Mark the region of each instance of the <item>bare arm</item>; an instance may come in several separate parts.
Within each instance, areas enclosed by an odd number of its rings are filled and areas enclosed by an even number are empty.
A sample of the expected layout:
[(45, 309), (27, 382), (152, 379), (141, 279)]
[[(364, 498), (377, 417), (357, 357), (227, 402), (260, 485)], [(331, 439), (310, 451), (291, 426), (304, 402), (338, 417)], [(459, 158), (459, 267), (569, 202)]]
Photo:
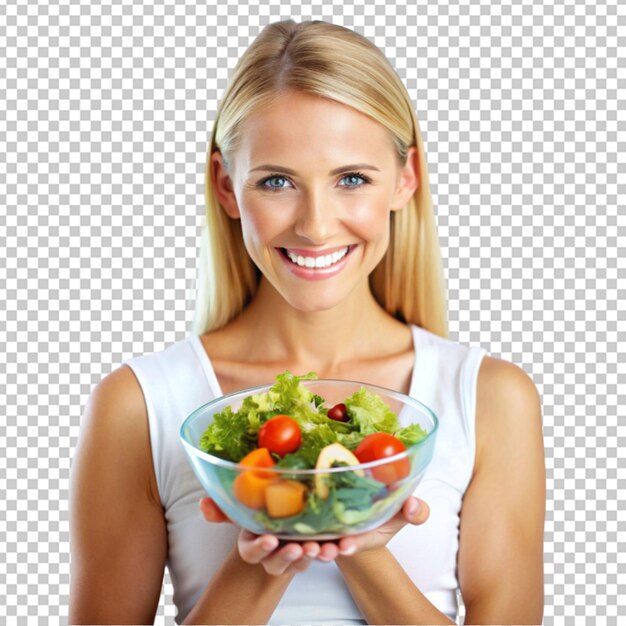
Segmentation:
[[(281, 542), (272, 535), (257, 535), (241, 528), (237, 546), (232, 549), (227, 558), (185, 620), (185, 624), (267, 623), (296, 573), (305, 571), (313, 560), (318, 556), (323, 560), (329, 561), (335, 558), (337, 546), (329, 543), (321, 547), (315, 542), (296, 543), (287, 541)], [(210, 523), (233, 523), (210, 498), (203, 498), (199, 506), (205, 518)]]
[(368, 551), (347, 557), (338, 557), (336, 561), (355, 602), (369, 624), (456, 624), (439, 611), (418, 589), (387, 547)]
[(278, 575), (268, 574), (260, 563), (254, 564), (243, 561), (236, 546), (235, 546), (209, 584), (196, 604), (184, 620), (183, 624), (266, 624), (275, 610), (296, 572), (293, 568)]
[[(153, 624), (159, 602), (168, 547), (166, 523), (160, 502), (152, 460), (147, 415), (142, 390), (132, 371), (124, 366), (103, 379), (92, 392), (85, 411), (71, 473), (70, 526), (72, 556), (69, 619), (69, 624)], [(306, 561), (279, 575), (269, 574), (262, 565), (243, 562), (235, 546), (186, 619), (185, 623), (267, 623), (294, 575), (306, 567)], [(281, 549), (269, 561), (270, 570), (279, 572), (289, 565)], [(253, 561), (267, 554), (254, 543), (250, 543), (245, 554)]]
[(71, 472), (70, 507), (71, 573), (69, 624), (152, 624), (158, 607), (167, 551), (166, 525), (156, 490), (151, 455), (147, 418), (142, 392), (131, 370), (124, 366), (103, 379), (93, 390), (86, 407)]
[(466, 609), (465, 624), (542, 624), (544, 591), (543, 582), (543, 550), (545, 503), (545, 466), (540, 399), (534, 383), (520, 368), (508, 362), (486, 357), (479, 373), (477, 404), (477, 464), (474, 476), (466, 492), (462, 508), (458, 570), (459, 580)]

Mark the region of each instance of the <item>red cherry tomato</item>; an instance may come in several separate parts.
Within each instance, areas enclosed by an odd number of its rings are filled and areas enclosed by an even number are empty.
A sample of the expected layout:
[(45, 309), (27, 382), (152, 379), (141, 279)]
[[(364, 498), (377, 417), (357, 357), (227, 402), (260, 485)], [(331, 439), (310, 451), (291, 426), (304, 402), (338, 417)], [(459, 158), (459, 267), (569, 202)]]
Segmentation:
[(340, 403), (334, 406), (327, 411), (327, 417), (336, 421), (346, 422), (348, 419), (346, 404)]
[(288, 453), (296, 451), (301, 446), (301, 432), (297, 422), (287, 415), (278, 415), (271, 418), (260, 427), (258, 438), (258, 443), (260, 448), (266, 448), (271, 452), (275, 453), (282, 457)]
[[(382, 433), (374, 433), (366, 436), (353, 453), (361, 463), (365, 463), (393, 456), (407, 450), (402, 442), (391, 434)], [(402, 479), (408, 475), (410, 471), (410, 462), (408, 458), (404, 458), (394, 462), (371, 468), (372, 477), (376, 480), (388, 485)]]

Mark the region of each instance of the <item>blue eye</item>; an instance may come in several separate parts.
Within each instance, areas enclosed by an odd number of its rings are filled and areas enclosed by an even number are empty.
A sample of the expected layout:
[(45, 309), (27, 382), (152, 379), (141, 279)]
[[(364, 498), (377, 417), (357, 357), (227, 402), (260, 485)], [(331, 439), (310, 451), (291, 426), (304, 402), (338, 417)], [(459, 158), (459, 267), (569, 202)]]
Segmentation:
[(345, 175), (343, 178), (346, 178), (359, 179), (363, 180), (363, 184), (357, 185), (350, 185), (350, 187), (360, 187), (371, 182), (369, 178), (360, 173), (356, 172), (352, 173), (350, 173)]
[[(270, 181), (282, 180), (285, 181), (289, 179), (281, 175), (275, 174), (264, 178), (254, 185), (262, 190), (279, 191), (286, 188), (285, 186), (275, 186), (271, 185), (267, 186), (266, 183)], [(344, 175), (341, 179), (360, 179), (364, 182), (360, 184), (343, 185), (346, 189), (354, 189), (365, 186), (371, 182), (370, 178), (359, 172), (351, 172)]]
[(269, 181), (276, 180), (286, 180), (284, 177), (276, 175), (265, 178), (256, 185), (258, 186), (266, 189), (275, 190), (284, 188), (282, 187), (278, 187), (272, 186), (270, 185), (269, 187), (265, 186), (265, 183)]

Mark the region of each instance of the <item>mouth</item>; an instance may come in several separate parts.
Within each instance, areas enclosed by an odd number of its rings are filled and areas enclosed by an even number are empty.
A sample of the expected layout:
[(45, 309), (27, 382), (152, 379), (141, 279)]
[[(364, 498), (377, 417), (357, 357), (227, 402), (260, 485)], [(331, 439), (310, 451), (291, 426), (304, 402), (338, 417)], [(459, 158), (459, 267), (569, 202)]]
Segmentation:
[(348, 246), (333, 248), (329, 249), (328, 254), (321, 254), (318, 252), (310, 251), (310, 255), (305, 256), (306, 250), (300, 249), (277, 248), (283, 261), (292, 274), (302, 279), (315, 281), (328, 279), (340, 273), (347, 264), (358, 244), (348, 245)]
[(356, 246), (354, 244), (340, 248), (338, 248), (328, 254), (324, 255), (316, 254), (313, 256), (298, 254), (304, 250), (295, 251), (285, 248), (278, 248), (283, 257), (290, 261), (292, 264), (302, 268), (313, 270), (323, 270), (334, 266), (341, 262)]

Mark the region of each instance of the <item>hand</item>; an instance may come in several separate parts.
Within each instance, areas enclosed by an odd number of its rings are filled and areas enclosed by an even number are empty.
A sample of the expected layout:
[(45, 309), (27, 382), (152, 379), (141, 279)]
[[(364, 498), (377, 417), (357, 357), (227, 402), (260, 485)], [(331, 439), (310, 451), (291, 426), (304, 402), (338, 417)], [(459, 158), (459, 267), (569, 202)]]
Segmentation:
[[(424, 501), (411, 496), (404, 503), (400, 511), (386, 523), (370, 531), (341, 538), (339, 542), (340, 554), (347, 555), (382, 548), (408, 523), (421, 526), (428, 518), (430, 513), (429, 505)], [(419, 505), (417, 509), (413, 510), (415, 504)]]
[[(339, 547), (336, 543), (328, 542), (321, 545), (315, 541), (297, 542), (285, 542), (270, 534), (258, 535), (242, 528), (239, 535), (237, 544), (240, 557), (247, 563), (256, 564), (260, 563), (269, 574), (279, 575), (292, 570), (299, 572), (304, 572), (315, 558), (325, 562), (329, 562), (335, 559), (339, 553)], [(200, 509), (207, 521), (215, 523), (233, 523), (214, 502), (211, 498), (203, 497), (200, 501)]]

